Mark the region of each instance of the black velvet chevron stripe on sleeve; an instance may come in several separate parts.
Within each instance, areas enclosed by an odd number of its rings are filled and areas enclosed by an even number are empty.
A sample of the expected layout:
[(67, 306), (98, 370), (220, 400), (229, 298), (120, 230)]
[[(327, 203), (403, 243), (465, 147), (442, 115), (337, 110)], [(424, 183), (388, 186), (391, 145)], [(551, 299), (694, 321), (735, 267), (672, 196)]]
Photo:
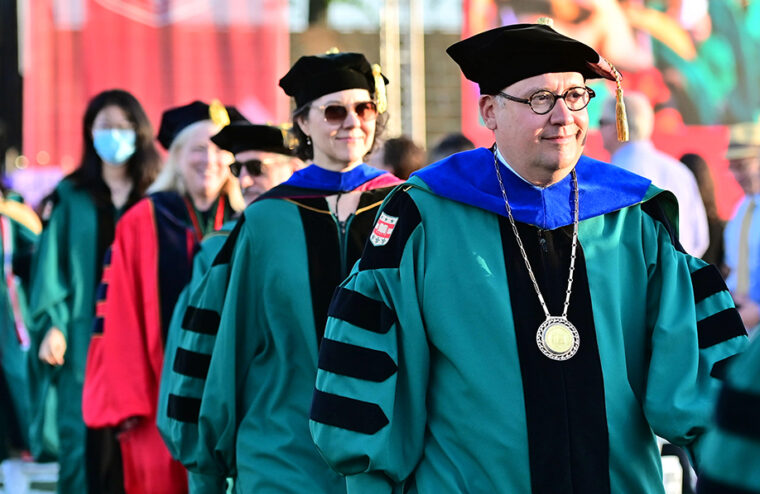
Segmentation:
[(397, 367), (394, 361), (386, 352), (375, 350), (324, 338), (321, 343), (319, 355), (319, 368), (333, 373), (355, 378), (375, 382), (383, 382), (396, 373)]
[(338, 287), (335, 292), (328, 311), (328, 316), (338, 318), (363, 329), (373, 332), (382, 334), (387, 333), (396, 320), (395, 312), (381, 302), (349, 289)]
[(182, 422), (191, 423), (197, 423), (199, 418), (200, 409), (201, 403), (201, 399), (179, 396), (171, 393), (168, 398), (167, 411), (167, 416), (172, 419)]
[(738, 336), (742, 336), (747, 334), (740, 316), (734, 307), (719, 312), (697, 322), (699, 348), (704, 349)]
[(404, 191), (399, 191), (390, 199), (381, 212), (393, 218), (398, 218), (387, 242), (380, 245), (373, 245), (371, 238), (367, 240), (359, 265), (359, 270), (363, 270), (387, 268), (399, 268), (405, 246), (412, 233), (421, 222), (421, 217), (416, 205), (409, 195)]
[(717, 268), (713, 265), (708, 265), (690, 274), (694, 293), (695, 302), (698, 303), (712, 295), (727, 290), (724, 280)]
[(182, 328), (186, 330), (202, 334), (211, 335), (216, 335), (218, 331), (220, 323), (220, 316), (216, 311), (188, 306), (183, 317)]
[(376, 404), (324, 392), (315, 389), (310, 414), (311, 420), (332, 426), (369, 435), (377, 432), (390, 422), (387, 418), (380, 407)]
[(211, 355), (192, 351), (181, 348), (177, 348), (173, 365), (173, 370), (178, 373), (187, 376), (201, 379), (205, 379), (208, 373), (211, 359)]
[(757, 411), (760, 410), (760, 395), (755, 393), (740, 390), (727, 386), (721, 392), (716, 411), (717, 423), (720, 428), (731, 433), (756, 441), (760, 441), (760, 422), (757, 421)]

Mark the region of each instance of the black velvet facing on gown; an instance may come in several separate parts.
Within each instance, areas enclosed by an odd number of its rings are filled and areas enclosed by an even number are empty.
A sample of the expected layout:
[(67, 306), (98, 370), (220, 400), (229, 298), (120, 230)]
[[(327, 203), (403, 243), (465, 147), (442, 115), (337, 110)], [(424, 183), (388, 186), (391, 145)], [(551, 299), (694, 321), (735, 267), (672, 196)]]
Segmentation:
[[(500, 227), (522, 378), (527, 421), (532, 494), (578, 493), (610, 494), (608, 437), (603, 379), (584, 257), (582, 247), (578, 244), (573, 287), (568, 318), (580, 334), (580, 346), (577, 354), (567, 361), (554, 361), (542, 354), (536, 343), (536, 333), (545, 318), (508, 219), (499, 216)], [(525, 224), (517, 223), (530, 262), (551, 315), (561, 316), (567, 286), (573, 225), (549, 231)]]

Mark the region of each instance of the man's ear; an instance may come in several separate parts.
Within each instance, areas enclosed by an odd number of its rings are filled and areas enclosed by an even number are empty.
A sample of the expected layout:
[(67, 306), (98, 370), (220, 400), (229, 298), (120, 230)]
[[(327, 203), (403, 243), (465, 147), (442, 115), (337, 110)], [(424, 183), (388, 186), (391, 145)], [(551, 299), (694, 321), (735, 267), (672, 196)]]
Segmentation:
[(480, 115), (486, 127), (490, 130), (495, 130), (497, 126), (496, 115), (496, 107), (497, 103), (495, 97), (491, 95), (481, 95), (478, 102), (479, 106)]

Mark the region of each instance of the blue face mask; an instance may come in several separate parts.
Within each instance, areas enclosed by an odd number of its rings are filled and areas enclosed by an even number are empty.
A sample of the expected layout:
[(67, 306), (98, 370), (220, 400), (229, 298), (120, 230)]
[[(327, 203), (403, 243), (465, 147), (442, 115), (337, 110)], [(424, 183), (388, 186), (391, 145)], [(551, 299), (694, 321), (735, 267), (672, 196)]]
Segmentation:
[(120, 165), (126, 162), (135, 152), (136, 132), (131, 129), (99, 129), (93, 131), (93, 141), (94, 147), (98, 155), (105, 163), (116, 166)]

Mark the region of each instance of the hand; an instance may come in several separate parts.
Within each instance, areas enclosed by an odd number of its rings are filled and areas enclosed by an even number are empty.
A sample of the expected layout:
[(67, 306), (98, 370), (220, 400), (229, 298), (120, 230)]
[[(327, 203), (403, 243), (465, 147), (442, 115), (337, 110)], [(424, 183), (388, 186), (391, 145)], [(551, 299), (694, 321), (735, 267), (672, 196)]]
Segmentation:
[(53, 366), (61, 366), (64, 362), (64, 357), (67, 347), (67, 342), (62, 332), (56, 327), (51, 327), (46, 334), (40, 345), (38, 355), (39, 359)]

